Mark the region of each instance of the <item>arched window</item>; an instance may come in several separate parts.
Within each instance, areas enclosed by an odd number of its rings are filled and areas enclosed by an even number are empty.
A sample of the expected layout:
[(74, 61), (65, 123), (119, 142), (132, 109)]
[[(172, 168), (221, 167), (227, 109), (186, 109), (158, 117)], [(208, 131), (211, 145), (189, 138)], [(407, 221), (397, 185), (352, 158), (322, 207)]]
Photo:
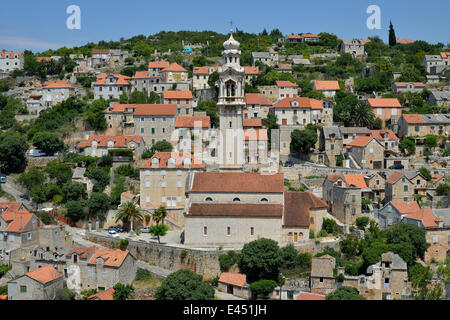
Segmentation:
[(208, 197), (204, 200), (207, 202), (211, 202), (214, 200), (210, 197)]
[(289, 232), (288, 235), (288, 241), (291, 242), (292, 242), (292, 232)]
[(190, 165), (191, 163), (191, 159), (189, 158), (185, 158), (183, 161), (183, 165)]
[(152, 163), (153, 164), (158, 165), (159, 163), (159, 159), (157, 158), (153, 158)]
[(238, 198), (235, 198), (234, 197), (233, 202), (239, 202), (242, 201)]
[(173, 158), (169, 158), (168, 161), (168, 165), (175, 165), (175, 159)]
[(226, 96), (229, 97), (235, 96), (236, 87), (234, 82), (230, 80), (226, 82)]
[(262, 198), (260, 201), (265, 203), (269, 202), (267, 198)]

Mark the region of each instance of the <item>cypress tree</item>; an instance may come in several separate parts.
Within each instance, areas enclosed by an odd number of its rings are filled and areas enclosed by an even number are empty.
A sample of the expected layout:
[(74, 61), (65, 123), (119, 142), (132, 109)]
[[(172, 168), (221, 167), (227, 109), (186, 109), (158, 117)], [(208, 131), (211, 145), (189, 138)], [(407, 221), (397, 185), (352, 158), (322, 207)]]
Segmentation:
[(396, 37), (394, 28), (391, 21), (390, 20), (389, 35), (389, 46), (395, 46), (396, 44)]

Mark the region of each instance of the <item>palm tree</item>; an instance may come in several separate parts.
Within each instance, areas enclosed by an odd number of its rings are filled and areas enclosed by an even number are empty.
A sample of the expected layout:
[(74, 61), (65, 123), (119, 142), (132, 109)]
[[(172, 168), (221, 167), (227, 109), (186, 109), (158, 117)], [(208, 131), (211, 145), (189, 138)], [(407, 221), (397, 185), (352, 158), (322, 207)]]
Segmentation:
[(162, 206), (159, 207), (159, 208), (155, 210), (152, 216), (154, 221), (158, 224), (161, 222), (164, 223), (164, 220), (167, 215), (167, 211), (166, 207)]
[(122, 205), (121, 207), (116, 215), (116, 221), (117, 223), (120, 219), (123, 223), (124, 222), (130, 221), (130, 232), (133, 232), (133, 224), (134, 220), (140, 221), (141, 222), (144, 218), (142, 213), (140, 209), (136, 207), (134, 203), (130, 201), (129, 201)]
[(375, 118), (372, 108), (367, 102), (359, 102), (355, 107), (353, 113), (353, 119), (356, 126), (365, 127), (371, 127), (374, 122)]

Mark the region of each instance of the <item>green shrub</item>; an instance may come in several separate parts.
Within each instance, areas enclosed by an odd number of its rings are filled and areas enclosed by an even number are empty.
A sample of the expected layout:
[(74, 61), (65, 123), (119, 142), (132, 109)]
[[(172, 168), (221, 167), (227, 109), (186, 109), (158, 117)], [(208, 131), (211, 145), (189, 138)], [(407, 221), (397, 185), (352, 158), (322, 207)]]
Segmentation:
[(229, 251), (225, 254), (223, 254), (219, 256), (219, 258), (220, 268), (222, 272), (227, 272), (234, 264), (238, 263), (240, 258), (240, 254), (233, 251)]
[(277, 283), (273, 280), (261, 280), (254, 282), (250, 285), (250, 289), (252, 292), (256, 297), (260, 296), (265, 297), (272, 293), (275, 288), (276, 286), (277, 288)]
[(148, 270), (140, 268), (138, 268), (136, 272), (135, 281), (141, 281), (146, 280), (152, 277), (152, 274)]
[(126, 250), (127, 247), (129, 243), (130, 242), (126, 239), (120, 239), (119, 247), (122, 251)]
[(186, 250), (182, 250), (180, 254), (180, 257), (181, 261), (184, 261), (185, 257), (186, 259), (187, 252)]
[(306, 252), (307, 253), (299, 253), (297, 257), (297, 262), (299, 265), (301, 267), (305, 269), (307, 268), (309, 269), (311, 265), (311, 261), (312, 257), (310, 253)]
[(366, 227), (369, 223), (369, 217), (363, 216), (365, 217), (360, 217), (356, 219), (356, 224), (357, 228), (361, 230), (365, 230)]
[(4, 276), (10, 269), (11, 271), (11, 267), (7, 264), (4, 264), (0, 265), (0, 278)]

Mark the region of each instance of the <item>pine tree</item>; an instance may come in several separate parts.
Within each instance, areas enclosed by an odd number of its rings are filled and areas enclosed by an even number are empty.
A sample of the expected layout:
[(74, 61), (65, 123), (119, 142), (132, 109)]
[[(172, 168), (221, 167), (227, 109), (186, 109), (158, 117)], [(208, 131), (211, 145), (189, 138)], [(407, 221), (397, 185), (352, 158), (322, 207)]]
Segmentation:
[(389, 46), (395, 46), (396, 44), (396, 37), (394, 28), (391, 21), (390, 20), (389, 35)]

